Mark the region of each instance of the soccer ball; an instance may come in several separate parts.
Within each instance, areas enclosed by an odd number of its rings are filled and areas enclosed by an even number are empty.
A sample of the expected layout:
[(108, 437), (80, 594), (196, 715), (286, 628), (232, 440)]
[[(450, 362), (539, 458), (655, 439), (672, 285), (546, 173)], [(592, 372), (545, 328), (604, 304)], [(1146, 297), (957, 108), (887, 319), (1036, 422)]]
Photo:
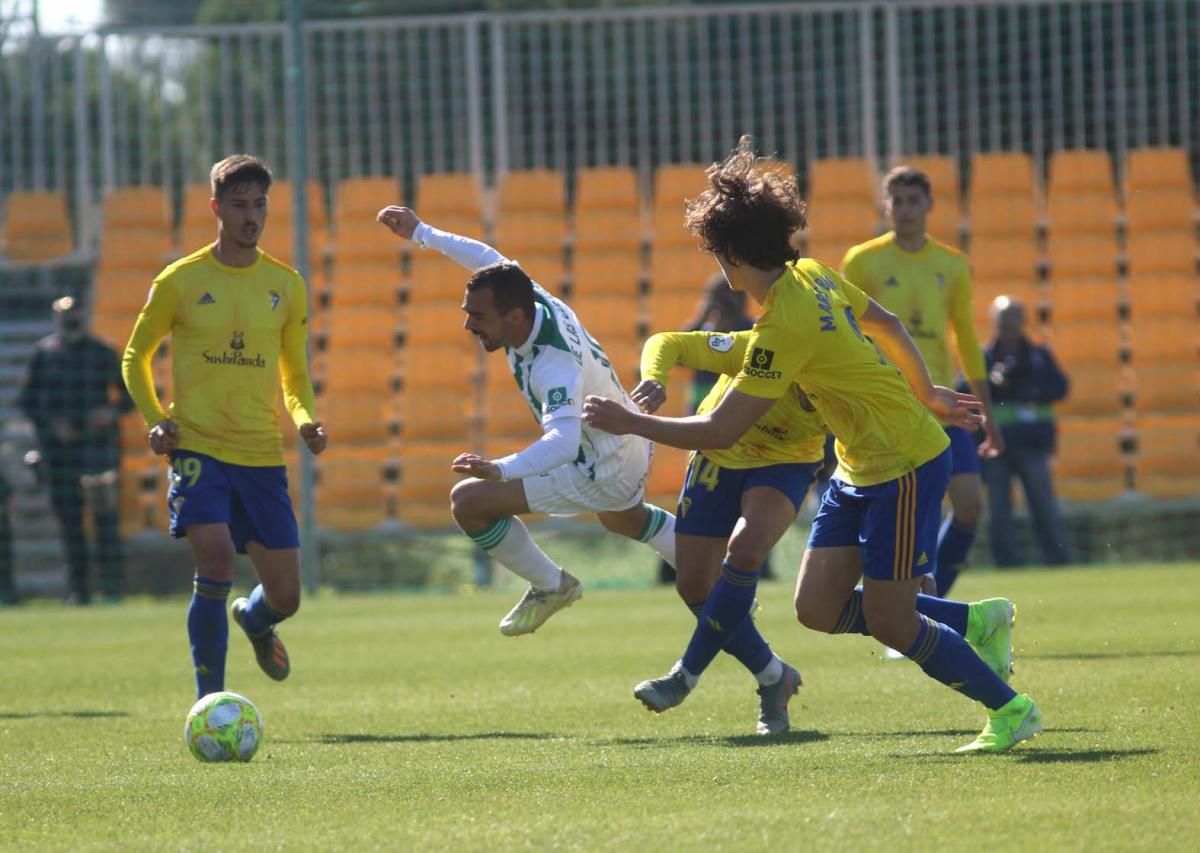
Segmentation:
[(186, 744), (196, 759), (206, 762), (249, 761), (255, 754), (262, 740), (263, 726), (261, 715), (249, 699), (233, 692), (219, 692), (205, 695), (193, 705), (187, 717), (184, 734)]

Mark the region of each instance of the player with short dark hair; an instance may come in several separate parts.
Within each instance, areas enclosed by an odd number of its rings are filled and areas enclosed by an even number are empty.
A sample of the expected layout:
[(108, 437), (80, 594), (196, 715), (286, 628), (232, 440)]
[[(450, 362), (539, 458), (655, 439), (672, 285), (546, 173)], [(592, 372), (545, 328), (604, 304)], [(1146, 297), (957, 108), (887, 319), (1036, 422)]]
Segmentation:
[(850, 248), (842, 262), (841, 273), (886, 310), (900, 317), (922, 355), (934, 382), (947, 386), (954, 385), (957, 369), (950, 351), (951, 338), (963, 372), (972, 391), (983, 403), (985, 440), (977, 446), (974, 435), (956, 426), (945, 427), (951, 441), (952, 471), (947, 491), (951, 507), (939, 530), (936, 554), (936, 595), (945, 598), (966, 561), (982, 510), (980, 457), (994, 458), (1004, 450), (1004, 442), (993, 417), (983, 355), (973, 324), (970, 271), (966, 255), (926, 234), (926, 220), (934, 202), (929, 176), (915, 167), (899, 164), (883, 178), (885, 209), (893, 227), (888, 233)]
[[(308, 450), (317, 455), (326, 447), (326, 434), (317, 419), (307, 356), (308, 305), (304, 280), (296, 271), (257, 248), (267, 217), (271, 172), (260, 159), (244, 154), (226, 158), (212, 167), (210, 207), (218, 223), (217, 240), (168, 266), (156, 277), (125, 350), (122, 367), (125, 382), (148, 426), (151, 449), (171, 459), (169, 502), (171, 535), (188, 538), (196, 568), (188, 625), (198, 696), (223, 690), (229, 625), (223, 608), (231, 590), (235, 553), (248, 553), (260, 582), (248, 597), (233, 601), (232, 616), (251, 640), (259, 665), (272, 679), (283, 680), (290, 672), (289, 657), (273, 626), (297, 612), (300, 602), (298, 530), (289, 495), (277, 406), (281, 384), (285, 404)], [(151, 370), (152, 357), (165, 336), (171, 335), (174, 401), (164, 410), (155, 390)]]
[[(981, 735), (959, 751), (1004, 751), (1042, 731), (1042, 715), (1029, 696), (1015, 693), (1006, 682), (1011, 656), (1012, 604), (1002, 598), (971, 605), (918, 595), (922, 576), (932, 569), (940, 505), (950, 473), (949, 441), (939, 421), (973, 429), (983, 421), (978, 399), (934, 384), (902, 322), (821, 262), (801, 258), (792, 240), (804, 223), (804, 206), (793, 183), (763, 167), (746, 137), (726, 158), (708, 169), (709, 187), (687, 206), (686, 225), (720, 264), (732, 288), (746, 290), (764, 309), (747, 345), (746, 361), (719, 405), (706, 414), (676, 419), (634, 412), (613, 401), (590, 396), (583, 411), (591, 426), (617, 434), (634, 433), (677, 447), (706, 449), (731, 446), (797, 383), (836, 436), (839, 466), (815, 519), (796, 585), (795, 606), (800, 623), (818, 631), (868, 633), (914, 660), (930, 676), (985, 705), (989, 719)], [(638, 687), (665, 709), (681, 703), (728, 636), (740, 628), (754, 597), (758, 566), (727, 561), (683, 657), (669, 674)]]
[(504, 349), (517, 385), (544, 434), (524, 450), (496, 460), (465, 452), (452, 461), (452, 470), (469, 476), (451, 489), (451, 512), (460, 529), (497, 561), (530, 583), (520, 602), (500, 621), (500, 631), (508, 637), (530, 633), (583, 594), (580, 581), (553, 562), (535, 543), (519, 516), (533, 512), (567, 516), (593, 511), (606, 529), (647, 544), (673, 565), (675, 558), (674, 515), (643, 501), (653, 444), (636, 436), (617, 437), (586, 427), (580, 414), (584, 396), (600, 392), (634, 408), (600, 343), (588, 333), (571, 308), (533, 282), (521, 267), (486, 244), (429, 226), (407, 207), (388, 206), (376, 218), (396, 235), (440, 252), (472, 272), (463, 301), (464, 326), (489, 353)]

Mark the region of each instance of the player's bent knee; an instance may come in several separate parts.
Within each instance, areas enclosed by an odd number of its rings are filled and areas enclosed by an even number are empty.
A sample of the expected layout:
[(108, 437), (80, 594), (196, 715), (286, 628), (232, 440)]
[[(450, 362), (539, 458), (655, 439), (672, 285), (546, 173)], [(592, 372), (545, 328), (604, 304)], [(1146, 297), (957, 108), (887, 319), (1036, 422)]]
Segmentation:
[(484, 492), (480, 485), (484, 481), (474, 480), (462, 480), (452, 488), (450, 495), (451, 513), (457, 524), (465, 529), (488, 523), (491, 519), (487, 517), (486, 500)]
[(646, 517), (647, 511), (642, 504), (624, 511), (608, 512), (597, 512), (597, 518), (600, 523), (607, 531), (633, 539), (637, 539), (646, 525)]
[(829, 614), (825, 608), (819, 607), (815, 603), (803, 598), (797, 598), (794, 603), (797, 619), (804, 627), (823, 633), (831, 633), (836, 622), (837, 614)]

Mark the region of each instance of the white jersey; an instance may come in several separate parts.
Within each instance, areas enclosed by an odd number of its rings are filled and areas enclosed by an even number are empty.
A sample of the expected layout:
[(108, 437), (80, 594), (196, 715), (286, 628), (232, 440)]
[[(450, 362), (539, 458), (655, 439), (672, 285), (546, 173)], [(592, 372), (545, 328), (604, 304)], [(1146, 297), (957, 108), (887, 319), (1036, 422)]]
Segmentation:
[[(549, 429), (555, 419), (567, 417), (582, 419), (582, 404), (589, 394), (623, 401), (628, 408), (636, 410), (600, 344), (588, 334), (570, 307), (535, 284), (535, 318), (530, 338), (521, 346), (506, 348), (509, 363), (518, 387), (525, 396), (534, 415), (545, 429)], [(634, 436), (617, 436), (592, 428), (583, 420), (579, 451), (574, 463), (592, 480), (607, 480), (617, 473), (612, 466), (620, 463), (625, 447), (645, 441)]]
[[(589, 427), (582, 417), (582, 405), (588, 394), (619, 400), (631, 411), (638, 410), (623, 387), (600, 344), (591, 337), (568, 305), (534, 283), (535, 309), (531, 333), (523, 344), (505, 349), (516, 384), (545, 433), (550, 433), (558, 419), (571, 419), (579, 424), (580, 443), (572, 461), (524, 479), (530, 510), (558, 514), (625, 509), (641, 500), (653, 445), (641, 436), (617, 436)], [(439, 230), (421, 222), (411, 238), (424, 248), (432, 247), (471, 271), (509, 260), (492, 247), (475, 240)], [(528, 455), (537, 448), (531, 447), (511, 458)]]

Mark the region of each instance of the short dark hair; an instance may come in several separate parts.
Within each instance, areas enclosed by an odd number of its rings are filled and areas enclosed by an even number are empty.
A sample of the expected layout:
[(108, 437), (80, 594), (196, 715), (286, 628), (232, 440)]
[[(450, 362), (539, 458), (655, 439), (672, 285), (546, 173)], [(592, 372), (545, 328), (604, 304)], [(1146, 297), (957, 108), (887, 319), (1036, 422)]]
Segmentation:
[(793, 241), (797, 233), (806, 227), (806, 206), (800, 195), (794, 179), (756, 156), (749, 136), (744, 136), (724, 160), (709, 167), (705, 172), (710, 185), (698, 198), (687, 201), (685, 223), (688, 230), (699, 237), (703, 250), (724, 257), (736, 265), (744, 263), (759, 269), (773, 269), (799, 257), (799, 251)]
[(219, 200), (226, 190), (235, 186), (251, 183), (260, 184), (265, 191), (269, 191), (272, 181), (272, 176), (269, 168), (263, 160), (248, 154), (234, 154), (213, 165), (210, 174), (210, 181), (213, 197)]
[(503, 314), (514, 309), (520, 309), (528, 316), (532, 316), (534, 311), (534, 293), (533, 282), (526, 272), (516, 263), (509, 261), (501, 261), (484, 267), (476, 271), (467, 281), (466, 288), (469, 293), (482, 289), (491, 289), (497, 309)]
[(891, 195), (896, 187), (918, 187), (922, 189), (927, 197), (932, 197), (932, 186), (929, 177), (923, 170), (909, 165), (901, 164), (890, 170), (883, 179), (883, 187), (885, 194)]

